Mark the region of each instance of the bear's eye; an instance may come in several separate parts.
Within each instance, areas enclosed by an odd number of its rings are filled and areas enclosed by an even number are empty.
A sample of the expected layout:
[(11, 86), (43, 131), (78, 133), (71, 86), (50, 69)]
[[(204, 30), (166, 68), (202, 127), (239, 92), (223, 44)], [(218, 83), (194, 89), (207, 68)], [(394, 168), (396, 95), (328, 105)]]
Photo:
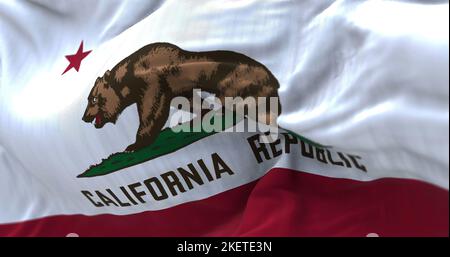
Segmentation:
[(93, 97), (91, 100), (92, 104), (96, 104), (98, 102), (98, 98), (97, 97)]

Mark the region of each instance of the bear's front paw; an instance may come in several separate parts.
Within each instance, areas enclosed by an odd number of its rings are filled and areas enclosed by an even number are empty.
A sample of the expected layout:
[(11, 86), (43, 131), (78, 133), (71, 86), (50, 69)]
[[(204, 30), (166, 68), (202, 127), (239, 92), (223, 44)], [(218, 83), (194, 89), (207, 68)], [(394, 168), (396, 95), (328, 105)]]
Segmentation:
[(134, 151), (138, 150), (138, 148), (136, 144), (132, 144), (128, 146), (125, 150), (125, 152), (136, 152)]

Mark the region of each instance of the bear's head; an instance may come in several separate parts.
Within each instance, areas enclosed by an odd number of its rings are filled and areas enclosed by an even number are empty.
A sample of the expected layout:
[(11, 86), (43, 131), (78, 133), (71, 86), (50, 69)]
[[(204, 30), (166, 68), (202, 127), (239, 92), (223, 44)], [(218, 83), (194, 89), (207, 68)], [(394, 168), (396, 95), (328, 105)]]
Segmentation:
[(113, 84), (114, 82), (111, 78), (110, 71), (107, 71), (103, 77), (99, 77), (95, 82), (94, 86), (91, 91), (88, 97), (88, 103), (84, 114), (82, 120), (88, 123), (94, 122), (95, 128), (102, 128), (107, 122), (115, 123), (119, 115), (123, 110), (125, 108), (122, 97), (118, 94), (118, 90), (113, 87), (117, 86)]

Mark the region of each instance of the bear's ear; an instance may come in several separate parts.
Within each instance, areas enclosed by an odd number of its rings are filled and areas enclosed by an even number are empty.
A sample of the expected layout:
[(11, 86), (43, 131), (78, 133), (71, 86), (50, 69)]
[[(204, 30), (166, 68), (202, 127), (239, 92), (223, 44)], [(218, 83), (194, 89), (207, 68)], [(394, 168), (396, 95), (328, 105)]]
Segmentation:
[(108, 69), (105, 73), (105, 79), (109, 79), (111, 75), (110, 69), (109, 71)]

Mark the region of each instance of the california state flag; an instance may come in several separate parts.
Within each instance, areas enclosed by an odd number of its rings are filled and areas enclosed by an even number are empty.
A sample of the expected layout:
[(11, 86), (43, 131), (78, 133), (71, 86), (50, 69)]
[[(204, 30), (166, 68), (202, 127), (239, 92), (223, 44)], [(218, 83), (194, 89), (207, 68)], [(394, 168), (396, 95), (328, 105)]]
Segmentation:
[[(449, 236), (449, 4), (400, 1), (252, 1), (248, 0), (120, 1), (33, 1), (0, 1), (0, 236), (357, 236)], [(223, 100), (239, 98), (249, 100), (230, 113)], [(235, 115), (242, 105), (245, 117)], [(260, 126), (262, 116), (270, 126)], [(253, 106), (259, 113), (251, 116)]]

